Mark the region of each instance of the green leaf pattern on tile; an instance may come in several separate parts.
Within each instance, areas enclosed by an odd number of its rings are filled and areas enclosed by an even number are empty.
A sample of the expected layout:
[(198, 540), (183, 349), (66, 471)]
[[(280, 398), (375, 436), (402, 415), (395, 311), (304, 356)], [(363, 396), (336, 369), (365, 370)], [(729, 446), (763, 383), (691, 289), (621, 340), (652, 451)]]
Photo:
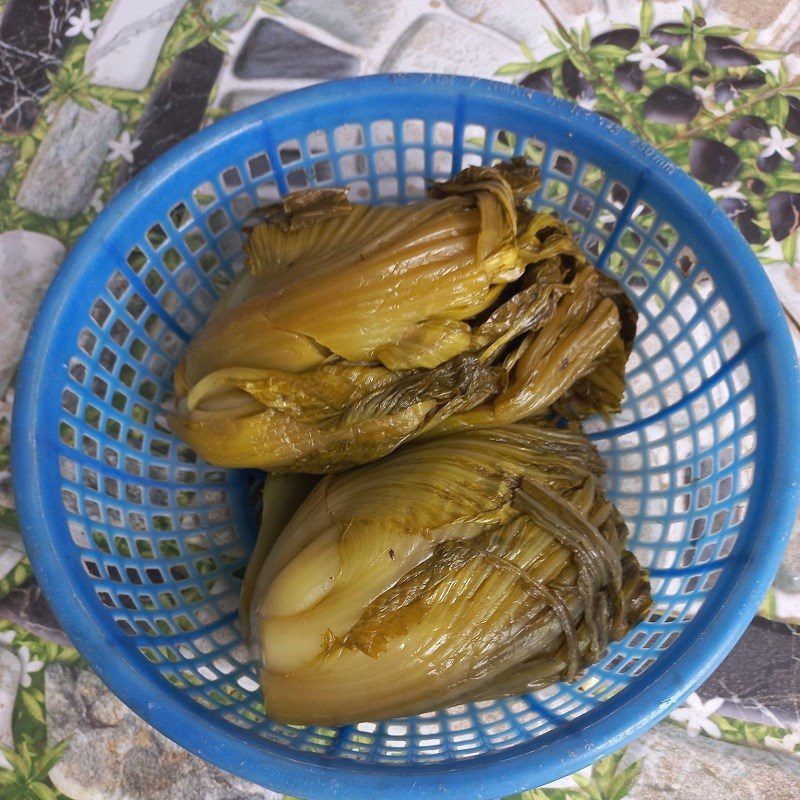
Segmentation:
[(622, 766), (626, 751), (626, 747), (614, 753), (595, 762), (588, 777), (580, 773), (571, 776), (577, 788), (552, 788), (544, 787), (524, 792), (517, 796), (517, 800), (623, 800), (631, 790), (641, 769), (642, 758)]
[[(560, 66), (569, 60), (592, 88), (593, 97), (578, 96), (577, 102), (618, 121), (654, 145), (682, 167), (690, 170), (689, 155), (691, 141), (709, 139), (729, 147), (742, 166), (735, 178), (718, 187), (706, 184), (739, 226), (758, 253), (764, 252), (771, 234), (769, 200), (778, 192), (800, 193), (800, 176), (795, 170), (799, 161), (782, 156), (763, 170), (759, 158), (770, 150), (766, 140), (773, 136), (796, 145), (797, 138), (783, 132), (790, 112), (788, 97), (796, 97), (800, 91), (800, 77), (788, 78), (783, 60), (786, 54), (779, 50), (755, 48), (748, 51), (762, 63), (754, 66), (721, 67), (717, 57), (708, 58), (708, 37), (727, 37), (746, 45), (745, 31), (729, 25), (707, 26), (700, 9), (683, 8), (682, 22), (660, 30), (683, 38), (680, 44), (662, 45), (652, 32), (654, 14), (652, 2), (643, 2), (640, 11), (640, 39), (633, 52), (611, 43), (592, 44), (585, 27), (579, 32), (567, 29), (552, 15), (553, 28), (546, 33), (555, 51), (541, 58), (504, 64), (496, 74), (519, 77), (542, 70), (551, 70), (553, 94), (571, 100)], [(666, 86), (701, 100), (698, 111), (687, 123), (675, 124), (656, 121), (646, 107), (649, 98)], [(762, 119), (770, 135), (753, 140), (732, 135), (730, 124), (750, 116)], [(628, 92), (621, 88), (614, 72), (629, 63), (642, 66), (644, 90)], [(742, 214), (746, 203), (747, 215), (752, 211), (752, 225), (746, 226)], [(784, 258), (795, 253), (793, 243), (783, 248)], [(794, 242), (797, 234), (794, 230), (784, 240)], [(662, 67), (668, 57), (672, 59), (669, 69)], [(787, 235), (773, 226), (776, 235)]]
[[(759, 253), (770, 232), (768, 200), (777, 191), (800, 193), (800, 174), (794, 172), (792, 163), (783, 157), (773, 172), (759, 171), (757, 161), (765, 146), (757, 141), (735, 139), (728, 130), (729, 123), (745, 114), (762, 117), (768, 127), (784, 128), (789, 110), (788, 96), (800, 93), (800, 81), (788, 77), (780, 50), (750, 49), (765, 64), (763, 85), (741, 90), (728, 101), (719, 101), (709, 89), (722, 79), (739, 80), (749, 73), (747, 68), (721, 68), (708, 64), (708, 37), (729, 37), (752, 49), (753, 35), (728, 25), (706, 26), (701, 5), (686, 6), (679, 22), (667, 31), (685, 37), (679, 45), (670, 46), (665, 53), (680, 60), (680, 67), (672, 73), (644, 63), (644, 92), (625, 93), (614, 76), (616, 68), (631, 62), (630, 51), (609, 42), (592, 45), (593, 31), (588, 23), (569, 30), (555, 17), (546, 33), (553, 50), (539, 59), (527, 44), (520, 45), (520, 59), (500, 66), (498, 76), (519, 77), (540, 70), (552, 70), (554, 94), (569, 98), (560, 67), (569, 61), (591, 84), (595, 98), (586, 104), (629, 127), (685, 167), (689, 162), (690, 141), (697, 137), (710, 138), (731, 148), (743, 162), (736, 190), (753, 209), (755, 225), (764, 233), (755, 244)], [(69, 99), (87, 110), (99, 101), (120, 111), (130, 141), (151, 93), (180, 53), (204, 41), (225, 52), (231, 40), (226, 28), (231, 17), (212, 19), (209, 0), (188, 0), (164, 42), (148, 85), (140, 92), (92, 85), (83, 68), (89, 43), (83, 36), (74, 39), (60, 67), (50, 75), (50, 89), (41, 102), (42, 113), (31, 130), (23, 134), (0, 133), (0, 142), (14, 145), (16, 158), (0, 189), (0, 232), (23, 229), (49, 234), (70, 248), (114, 192), (120, 161), (103, 164), (91, 205), (70, 219), (56, 220), (30, 213), (14, 202), (20, 185), (60, 106)], [(61, 800), (48, 775), (69, 744), (66, 740), (48, 749), (44, 686), (46, 665), (58, 662), (86, 665), (76, 650), (43, 640), (24, 628), (0, 618), (0, 646), (14, 651), (27, 669), (11, 715), (15, 748), (3, 750), (0, 772), (0, 796), (5, 800)], [(626, 759), (624, 749), (596, 762), (589, 773), (573, 775), (572, 785), (534, 789), (517, 796), (518, 800), (622, 800), (632, 792), (643, 761)], [(726, 742), (796, 752), (800, 743), (799, 733), (713, 714), (710, 718)], [(655, 91), (666, 86), (683, 88), (702, 98), (698, 113), (689, 124), (670, 126), (648, 120), (644, 114), (645, 101)], [(660, 45), (653, 35), (655, 12), (652, 0), (643, 1), (639, 11), (640, 42), (653, 51)], [(33, 571), (25, 558), (0, 580), (0, 599), (30, 579)], [(8, 420), (0, 414), (0, 471), (9, 469)], [(781, 255), (786, 262), (795, 263), (797, 240), (793, 233), (781, 242)], [(15, 510), (0, 500), (0, 527), (18, 527)], [(113, 0), (95, 0), (90, 7), (93, 19), (102, 19)], [(259, 7), (269, 14), (281, 15), (280, 3), (260, 0)], [(774, 593), (766, 598), (761, 613), (775, 617)], [(210, 107), (206, 114), (207, 122), (227, 114), (226, 110)], [(707, 77), (698, 80), (692, 73), (702, 69)], [(754, 190), (755, 181), (762, 181), (764, 189)]]

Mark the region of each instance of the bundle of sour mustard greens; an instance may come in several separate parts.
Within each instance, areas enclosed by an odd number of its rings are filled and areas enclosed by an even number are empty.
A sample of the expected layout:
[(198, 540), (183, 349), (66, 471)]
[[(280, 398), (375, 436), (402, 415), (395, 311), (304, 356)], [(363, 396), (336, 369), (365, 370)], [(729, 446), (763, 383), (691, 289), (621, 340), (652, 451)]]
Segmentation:
[(647, 577), (625, 545), (627, 527), (599, 487), (604, 465), (579, 426), (582, 417), (618, 411), (637, 313), (619, 284), (590, 266), (563, 223), (550, 213), (532, 211), (526, 199), (538, 186), (539, 170), (516, 158), (492, 167), (470, 167), (449, 181), (432, 185), (426, 202), (404, 207), (353, 205), (342, 190), (306, 190), (264, 209), (246, 244), (247, 269), (232, 283), (189, 348), (175, 375), (176, 403), (169, 420), (173, 430), (213, 465), (268, 469), (261, 533), (245, 577), (240, 604), (243, 629), (259, 662), (266, 711), (273, 719), (296, 724), (337, 724), (417, 713), (456, 703), (516, 694), (574, 678), (645, 616), (651, 603)]

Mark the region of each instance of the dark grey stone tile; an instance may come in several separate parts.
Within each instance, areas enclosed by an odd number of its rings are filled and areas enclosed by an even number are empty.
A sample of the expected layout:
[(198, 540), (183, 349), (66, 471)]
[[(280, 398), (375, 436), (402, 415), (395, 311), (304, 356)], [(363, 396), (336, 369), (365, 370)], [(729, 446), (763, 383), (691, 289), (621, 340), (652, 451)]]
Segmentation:
[(310, 39), (303, 35), (272, 19), (263, 19), (255, 26), (234, 65), (234, 72), (237, 77), (247, 79), (282, 78), (301, 78), (325, 80), (356, 75), (359, 69), (359, 63), (356, 57)]
[(0, 182), (3, 181), (12, 167), (16, 158), (16, 149), (13, 145), (6, 143), (0, 143)]
[(37, 636), (63, 646), (71, 646), (70, 641), (60, 626), (45, 599), (41, 589), (35, 579), (31, 578), (21, 586), (11, 592), (0, 600), (0, 617), (25, 628)]
[(772, 724), (786, 725), (800, 722), (800, 636), (791, 626), (756, 617), (729, 655), (698, 692), (702, 698), (721, 697), (728, 699), (720, 712), (730, 716)]
[(22, 132), (31, 128), (38, 116), (39, 100), (49, 89), (48, 73), (58, 69), (70, 41), (64, 34), (69, 26), (68, 19), (88, 6), (88, 0), (7, 0), (0, 21), (0, 127), (11, 132)]
[(199, 129), (202, 123), (211, 90), (221, 67), (223, 56), (219, 50), (207, 42), (203, 42), (180, 54), (173, 65), (152, 92), (136, 128), (135, 137), (141, 142), (134, 152), (134, 161), (130, 164), (124, 163), (120, 171), (117, 183), (121, 185), (171, 147)]

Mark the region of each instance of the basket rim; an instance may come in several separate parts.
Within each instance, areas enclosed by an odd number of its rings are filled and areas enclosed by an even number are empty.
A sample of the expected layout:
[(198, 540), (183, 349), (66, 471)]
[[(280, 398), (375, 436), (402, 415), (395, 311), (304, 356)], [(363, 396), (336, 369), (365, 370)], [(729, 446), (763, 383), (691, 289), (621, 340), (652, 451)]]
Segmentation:
[[(653, 147), (609, 120), (552, 96), (485, 79), (418, 73), (402, 73), (353, 78), (320, 84), (263, 101), (223, 119), (178, 144), (135, 177), (102, 211), (65, 259), (36, 316), (19, 370), (12, 424), (13, 484), (23, 539), (35, 574), (61, 626), (112, 692), (159, 731), (193, 753), (250, 781), (300, 797), (384, 797), (391, 791), (407, 797), (433, 796), (444, 791), (488, 799), (533, 787), (581, 769), (645, 732), (696, 689), (726, 656), (750, 622), (779, 565), (800, 496), (800, 440), (792, 429), (795, 398), (800, 397), (800, 374), (790, 334), (772, 286), (749, 245), (716, 204), (696, 182)], [(523, 744), (454, 762), (398, 765), (368, 764), (330, 756), (293, 751), (243, 730), (236, 736), (185, 696), (179, 699), (151, 674), (119, 657), (97, 616), (71, 587), (55, 545), (64, 532), (47, 518), (39, 475), (43, 455), (37, 450), (37, 431), (48, 411), (37, 403), (57, 322), (68, 309), (70, 298), (105, 240), (125, 215), (201, 154), (271, 119), (315, 108), (321, 113), (344, 95), (365, 103), (389, 93), (501, 104), (557, 120), (585, 138), (599, 138), (693, 214), (706, 237), (727, 254), (730, 267), (749, 285), (764, 328), (774, 415), (769, 484), (759, 489), (763, 496), (747, 510), (756, 516), (749, 529), (763, 547), (739, 562), (724, 601), (711, 610), (706, 602), (693, 622), (644, 676), (576, 719)]]

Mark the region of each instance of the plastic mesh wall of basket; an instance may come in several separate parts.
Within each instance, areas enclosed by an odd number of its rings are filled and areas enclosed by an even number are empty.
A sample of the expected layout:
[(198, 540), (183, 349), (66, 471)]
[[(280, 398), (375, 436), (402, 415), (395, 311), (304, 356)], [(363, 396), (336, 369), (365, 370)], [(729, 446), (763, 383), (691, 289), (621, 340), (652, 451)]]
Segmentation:
[[(427, 98), (421, 94), (403, 101), (341, 97), (322, 111), (298, 102), (282, 114), (253, 116), (204, 152), (180, 151), (167, 178), (151, 169), (123, 221), (110, 207), (101, 247), (79, 256), (92, 262), (78, 287), (62, 287), (69, 297), (69, 313), (62, 313), (53, 373), (48, 380), (51, 406), (35, 445), (51, 459), (46, 506), (52, 527), (62, 532), (56, 546), (75, 591), (112, 647), (148, 682), (166, 689), (185, 707), (199, 707), (217, 728), (249, 741), (371, 764), (402, 765), (461, 761), (574, 730), (572, 722), (636, 682), (645, 685), (655, 665), (666, 663), (705, 606), (722, 602), (721, 577), (736, 570), (748, 549), (737, 546), (760, 473), (756, 456), (766, 427), (755, 382), (764, 334), (742, 300), (742, 287), (726, 281), (718, 263), (708, 260), (686, 210), (666, 208), (636, 160), (611, 162), (583, 136), (565, 135), (569, 120), (550, 125), (541, 108), (526, 116), (501, 98), (471, 102), (458, 93)], [(445, 178), (467, 165), (493, 162), (521, 154), (541, 166), (543, 186), (533, 202), (567, 220), (586, 254), (625, 285), (641, 314), (623, 411), (608, 424), (593, 419), (587, 428), (608, 464), (607, 487), (630, 527), (632, 547), (653, 578), (654, 612), (575, 683), (520, 697), (460, 706), (412, 718), (340, 728), (286, 726), (266, 719), (249, 653), (242, 642), (236, 619), (239, 584), (256, 529), (253, 501), (258, 476), (208, 466), (167, 431), (159, 408), (169, 395), (171, 375), (187, 343), (233, 276), (243, 268), (241, 228), (251, 209), (301, 187), (348, 185), (352, 199), (370, 203), (403, 203), (422, 198), (427, 180)]]

